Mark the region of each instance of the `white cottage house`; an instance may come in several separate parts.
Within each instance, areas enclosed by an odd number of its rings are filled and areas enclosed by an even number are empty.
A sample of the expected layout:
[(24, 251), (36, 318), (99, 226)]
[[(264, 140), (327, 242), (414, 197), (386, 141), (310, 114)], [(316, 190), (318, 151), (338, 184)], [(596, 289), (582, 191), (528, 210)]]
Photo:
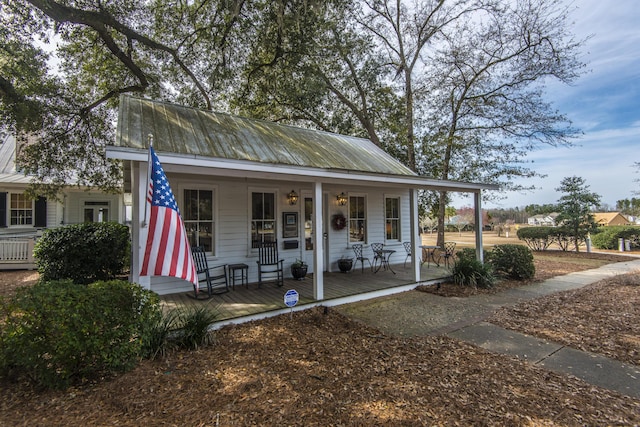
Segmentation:
[[(371, 142), (365, 139), (294, 127), (128, 96), (121, 96), (116, 141), (107, 148), (107, 156), (125, 161), (125, 191), (131, 191), (133, 204), (132, 245), (132, 280), (160, 294), (174, 293), (191, 290), (191, 284), (172, 278), (138, 276), (147, 231), (144, 225), (144, 205), (147, 182), (149, 135), (153, 135), (153, 143), (177, 200), (192, 244), (205, 246), (211, 264), (248, 264), (249, 283), (257, 281), (257, 241), (277, 240), (280, 257), (284, 259), (285, 271), (297, 259), (305, 260), (313, 273), (314, 299), (323, 300), (323, 272), (337, 271), (337, 261), (343, 256), (353, 256), (352, 244), (363, 244), (366, 250), (371, 243), (378, 242), (398, 251), (391, 258), (391, 263), (402, 263), (407, 257), (402, 243), (410, 241), (413, 249), (412, 270), (416, 283), (420, 280), (419, 244), (417, 191), (423, 189), (470, 192), (475, 194), (475, 212), (481, 212), (480, 197), (482, 189), (495, 189), (495, 186), (428, 179), (417, 175)], [(481, 247), (481, 233), (477, 233), (477, 247)], [(482, 227), (479, 218), (475, 227)]]
[(121, 223), (125, 222), (125, 203), (122, 195), (106, 194), (99, 191), (89, 191), (72, 183), (65, 189), (59, 200), (48, 200), (42, 197), (36, 200), (28, 198), (25, 192), (32, 178), (16, 168), (16, 155), (20, 147), (14, 135), (8, 132), (0, 132), (0, 269), (30, 269), (36, 266), (32, 255), (35, 239), (47, 228), (57, 227), (61, 225), (88, 222), (116, 221)]

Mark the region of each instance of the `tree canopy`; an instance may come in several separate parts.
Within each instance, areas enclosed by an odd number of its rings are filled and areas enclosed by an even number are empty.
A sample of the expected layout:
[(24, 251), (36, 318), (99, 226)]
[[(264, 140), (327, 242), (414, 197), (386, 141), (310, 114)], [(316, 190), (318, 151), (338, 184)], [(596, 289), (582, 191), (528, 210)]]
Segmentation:
[[(506, 189), (514, 189), (511, 178), (536, 174), (526, 166), (526, 155), (539, 144), (568, 145), (579, 131), (544, 99), (544, 83), (554, 79), (568, 84), (578, 78), (584, 67), (578, 56), (583, 42), (570, 35), (569, 10), (549, 0), (418, 0), (411, 2), (396, 0), (215, 0), (138, 2), (130, 0), (0, 0), (2, 25), (0, 47), (0, 119), (20, 134), (37, 133), (40, 139), (23, 150), (20, 160), (23, 169), (34, 176), (40, 192), (56, 192), (73, 176), (80, 184), (117, 190), (120, 177), (119, 164), (104, 159), (104, 145), (113, 139), (118, 94), (135, 92), (147, 97), (369, 138), (418, 173), (435, 178), (500, 184)], [(448, 194), (423, 194), (423, 211), (439, 210), (440, 223), (443, 227)]]
[(571, 235), (574, 243), (575, 251), (579, 252), (579, 243), (586, 237), (588, 233), (596, 228), (592, 209), (598, 206), (600, 202), (600, 195), (589, 191), (589, 187), (584, 179), (576, 176), (563, 178), (556, 191), (563, 193), (558, 201), (558, 205), (560, 212), (556, 218), (556, 222), (565, 228), (569, 229)]

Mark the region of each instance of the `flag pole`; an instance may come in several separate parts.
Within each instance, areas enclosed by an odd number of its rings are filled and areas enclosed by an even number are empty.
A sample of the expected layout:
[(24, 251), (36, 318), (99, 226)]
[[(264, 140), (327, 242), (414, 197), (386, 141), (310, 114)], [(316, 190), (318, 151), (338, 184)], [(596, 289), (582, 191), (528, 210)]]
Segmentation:
[(144, 218), (142, 224), (142, 228), (147, 228), (148, 207), (150, 202), (149, 198), (150, 178), (152, 168), (151, 161), (151, 148), (153, 145), (153, 134), (149, 133), (148, 136), (148, 153), (147, 170), (146, 193), (144, 203), (145, 208), (144, 209)]

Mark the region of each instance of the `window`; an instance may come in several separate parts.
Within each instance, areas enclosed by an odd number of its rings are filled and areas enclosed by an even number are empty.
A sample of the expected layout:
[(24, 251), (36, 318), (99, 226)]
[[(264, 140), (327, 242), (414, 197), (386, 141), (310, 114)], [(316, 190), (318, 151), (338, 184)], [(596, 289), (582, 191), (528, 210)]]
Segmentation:
[(386, 240), (400, 240), (400, 199), (396, 197), (385, 198), (385, 236)]
[(313, 250), (313, 199), (307, 196), (304, 200), (304, 219), (305, 241), (305, 250)]
[(84, 201), (84, 222), (109, 222), (109, 202), (103, 201)]
[(14, 226), (29, 225), (33, 225), (33, 202), (31, 199), (27, 198), (25, 194), (11, 194), (10, 201), (10, 225)]
[(252, 211), (251, 220), (251, 236), (252, 248), (257, 248), (259, 242), (268, 242), (276, 240), (275, 229), (276, 231), (275, 198), (275, 193), (252, 192), (251, 207)]
[(366, 237), (366, 201), (364, 196), (349, 196), (349, 242), (366, 242), (365, 235)]
[(214, 250), (215, 234), (213, 211), (213, 190), (184, 189), (184, 212), (182, 212), (183, 220), (188, 237), (191, 246), (203, 246), (206, 252), (210, 252), (215, 255)]

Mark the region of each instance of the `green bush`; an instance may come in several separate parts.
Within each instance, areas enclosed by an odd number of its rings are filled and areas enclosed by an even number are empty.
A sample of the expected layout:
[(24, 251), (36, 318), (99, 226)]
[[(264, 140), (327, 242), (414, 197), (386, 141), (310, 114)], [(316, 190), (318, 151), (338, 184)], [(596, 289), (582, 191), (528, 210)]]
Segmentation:
[(99, 280), (109, 280), (122, 273), (129, 266), (130, 252), (129, 230), (126, 226), (116, 223), (85, 223), (46, 230), (35, 246), (34, 253), (41, 278), (46, 281), (66, 279), (70, 279), (74, 282), (86, 284)]
[(84, 381), (97, 379), (115, 372), (128, 370), (134, 366), (142, 355), (149, 352), (151, 325), (155, 325), (162, 316), (157, 295), (138, 286), (124, 281), (97, 282), (86, 286), (67, 281), (41, 281), (31, 287), (20, 289), (12, 299), (5, 305), (0, 323), (0, 375), (16, 380), (27, 379), (40, 386), (48, 388), (62, 388)]
[(532, 279), (535, 274), (535, 268), (533, 254), (529, 248), (521, 245), (511, 244), (502, 244), (494, 247), (490, 253), (488, 260), (493, 267), (494, 271), (505, 274), (507, 277), (519, 280)]
[(611, 226), (607, 227), (601, 227), (591, 236), (593, 245), (597, 248), (613, 250), (618, 249), (618, 242), (620, 238), (630, 241), (633, 247), (640, 247), (640, 227), (636, 226)]
[(177, 311), (175, 319), (175, 325), (177, 328), (174, 335), (174, 341), (177, 347), (187, 349), (194, 349), (211, 344), (213, 337), (209, 330), (209, 326), (216, 320), (216, 312), (205, 306), (193, 308), (193, 307)]
[(481, 288), (488, 288), (492, 287), (495, 281), (493, 274), (491, 265), (482, 263), (477, 260), (466, 257), (463, 257), (456, 260), (452, 269), (453, 280), (455, 284), (463, 286), (469, 286)]
[(553, 242), (552, 236), (555, 231), (555, 227), (535, 227), (529, 227), (519, 228), (517, 231), (517, 237), (525, 242), (530, 249), (534, 251), (545, 251)]
[[(456, 252), (456, 256), (460, 259), (462, 258), (466, 258), (474, 260), (476, 259), (476, 249), (474, 248), (463, 248)], [(486, 262), (487, 261), (489, 256), (489, 252), (485, 250), (483, 250), (483, 258)]]

